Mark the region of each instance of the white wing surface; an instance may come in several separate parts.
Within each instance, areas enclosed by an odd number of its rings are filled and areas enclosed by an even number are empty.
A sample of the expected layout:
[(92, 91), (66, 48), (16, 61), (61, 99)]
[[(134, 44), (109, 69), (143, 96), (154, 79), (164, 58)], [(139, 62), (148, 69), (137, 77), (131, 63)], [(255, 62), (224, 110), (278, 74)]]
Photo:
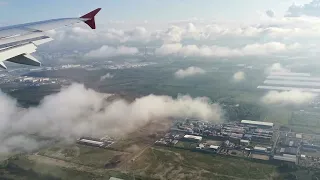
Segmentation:
[(83, 22), (90, 26), (92, 29), (96, 29), (95, 22), (95, 15), (102, 9), (99, 8), (79, 18), (69, 18), (55, 19), (43, 21), (29, 23), (10, 26), (4, 27), (0, 27), (0, 67), (7, 69), (3, 61), (8, 61), (16, 63), (37, 66), (41, 66), (41, 63), (35, 58), (30, 54), (36, 52), (37, 46), (48, 42), (53, 40), (52, 38), (44, 34), (43, 32), (54, 29), (78, 23)]

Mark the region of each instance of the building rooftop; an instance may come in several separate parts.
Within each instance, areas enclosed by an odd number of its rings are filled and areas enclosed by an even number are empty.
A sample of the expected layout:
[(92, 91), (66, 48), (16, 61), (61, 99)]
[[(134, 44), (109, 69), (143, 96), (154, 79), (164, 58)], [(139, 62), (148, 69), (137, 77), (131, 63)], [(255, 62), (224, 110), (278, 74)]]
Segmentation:
[(260, 125), (273, 127), (274, 124), (270, 122), (255, 121), (249, 120), (242, 120), (241, 123), (245, 124)]
[(111, 176), (109, 180), (123, 180), (123, 179), (112, 177)]
[(255, 146), (254, 149), (256, 151), (266, 151), (267, 149), (268, 148)]
[(295, 158), (297, 157), (283, 156), (279, 156), (277, 155), (273, 157), (275, 160), (279, 160), (283, 161), (294, 162), (295, 163), (297, 159)]
[(250, 141), (248, 140), (241, 139), (240, 142), (245, 143), (250, 143)]
[(189, 135), (185, 135), (184, 138), (191, 139), (203, 140), (202, 139), (202, 137), (200, 136)]
[(215, 150), (219, 149), (220, 146), (210, 145), (209, 149), (210, 148), (211, 149), (215, 149)]
[(86, 139), (80, 139), (79, 142), (87, 143), (94, 144), (102, 146), (104, 143), (99, 141), (97, 141)]

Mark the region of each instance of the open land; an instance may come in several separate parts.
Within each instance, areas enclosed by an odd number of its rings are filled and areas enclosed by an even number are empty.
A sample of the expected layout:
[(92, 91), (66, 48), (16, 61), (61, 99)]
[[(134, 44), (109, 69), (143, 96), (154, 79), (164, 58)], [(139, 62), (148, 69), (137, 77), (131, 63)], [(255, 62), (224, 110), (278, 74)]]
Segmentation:
[[(131, 101), (138, 97), (150, 94), (176, 96), (180, 93), (195, 96), (207, 96), (213, 101), (224, 105), (226, 123), (236, 123), (244, 119), (254, 120), (275, 123), (275, 129), (270, 141), (266, 143), (252, 141), (250, 145), (246, 146), (252, 148), (256, 146), (272, 147), (266, 158), (265, 154), (246, 153), (243, 149), (236, 149), (237, 144), (228, 147), (224, 147), (214, 153), (203, 152), (196, 148), (202, 143), (207, 147), (211, 145), (222, 147), (226, 140), (214, 139), (204, 136), (202, 142), (192, 142), (180, 141), (173, 146), (163, 146), (155, 145), (156, 141), (165, 137), (174, 123), (173, 119), (156, 120), (135, 131), (120, 137), (115, 138), (114, 143), (104, 148), (81, 144), (63, 144), (59, 143), (30, 154), (18, 154), (2, 162), (0, 172), (1, 178), (14, 180), (19, 179), (109, 179), (111, 176), (126, 179), (227, 179), (315, 179), (320, 177), (318, 166), (317, 152), (311, 152), (307, 149), (295, 154), (298, 158), (302, 153), (307, 156), (304, 160), (298, 162), (299, 166), (284, 162), (278, 163), (269, 162), (268, 158), (280, 152), (282, 148), (286, 148), (291, 141), (297, 141), (296, 134), (305, 133), (305, 141), (317, 143), (317, 138), (312, 135), (318, 132), (318, 116), (314, 117), (313, 109), (306, 108), (310, 113), (298, 113), (303, 107), (279, 107), (265, 106), (260, 101), (260, 97), (266, 92), (255, 89), (264, 80), (265, 75), (262, 71), (263, 67), (258, 64), (252, 69), (241, 69), (247, 73), (247, 81), (239, 84), (232, 83), (230, 79), (233, 73), (240, 68), (228, 62), (202, 63), (203, 67), (212, 67), (206, 75), (179, 80), (172, 78), (172, 74), (183, 65), (179, 61), (174, 63), (164, 63), (137, 69), (107, 70), (103, 69), (92, 71), (81, 69), (73, 69), (27, 73), (31, 77), (65, 78), (70, 81), (83, 83), (87, 86), (101, 92), (117, 94), (112, 98), (120, 97)], [(60, 85), (47, 85), (22, 87), (18, 85), (12, 86), (5, 84), (1, 88), (13, 97), (17, 98), (19, 103), (25, 107), (37, 105), (43, 97), (59, 91)], [(101, 82), (100, 77), (107, 73), (113, 73), (114, 78)], [(311, 118), (310, 124), (301, 125), (301, 119)], [(290, 140), (286, 139), (292, 131), (296, 132)], [(189, 67), (188, 62), (184, 62), (183, 67)], [(230, 136), (234, 132), (225, 132)], [(311, 134), (309, 140), (307, 137), (309, 132)], [(303, 147), (299, 143), (296, 147)], [(14, 87), (15, 91), (9, 91)], [(217, 133), (223, 133), (224, 130)]]

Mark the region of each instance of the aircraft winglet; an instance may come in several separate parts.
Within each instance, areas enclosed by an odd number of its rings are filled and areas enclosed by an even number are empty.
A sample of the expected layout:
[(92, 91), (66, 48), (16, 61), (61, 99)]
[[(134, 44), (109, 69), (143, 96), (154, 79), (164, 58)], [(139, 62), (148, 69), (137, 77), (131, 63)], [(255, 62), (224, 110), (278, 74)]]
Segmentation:
[(81, 18), (88, 19), (90, 20), (83, 21), (88, 25), (93, 29), (96, 29), (95, 21), (95, 17), (97, 13), (102, 9), (100, 8), (98, 8), (94, 10), (80, 17)]

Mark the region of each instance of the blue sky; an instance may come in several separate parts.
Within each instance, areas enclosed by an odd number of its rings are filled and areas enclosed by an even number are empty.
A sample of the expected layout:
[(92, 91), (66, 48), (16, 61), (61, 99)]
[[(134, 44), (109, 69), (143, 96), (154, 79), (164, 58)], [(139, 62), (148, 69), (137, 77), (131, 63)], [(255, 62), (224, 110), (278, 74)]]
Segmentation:
[(99, 22), (103, 19), (110, 20), (141, 21), (143, 20), (154, 21), (168, 21), (186, 19), (194, 17), (208, 19), (221, 19), (245, 21), (250, 19), (257, 18), (257, 11), (263, 12), (269, 9), (275, 11), (277, 15), (283, 15), (291, 4), (295, 2), (303, 4), (308, 2), (311, 0), (89, 0), (17, 0), (0, 0), (0, 22), (5, 23), (18, 23), (39, 20), (63, 17), (71, 17), (80, 15), (98, 7), (104, 8), (102, 12), (101, 11)]

